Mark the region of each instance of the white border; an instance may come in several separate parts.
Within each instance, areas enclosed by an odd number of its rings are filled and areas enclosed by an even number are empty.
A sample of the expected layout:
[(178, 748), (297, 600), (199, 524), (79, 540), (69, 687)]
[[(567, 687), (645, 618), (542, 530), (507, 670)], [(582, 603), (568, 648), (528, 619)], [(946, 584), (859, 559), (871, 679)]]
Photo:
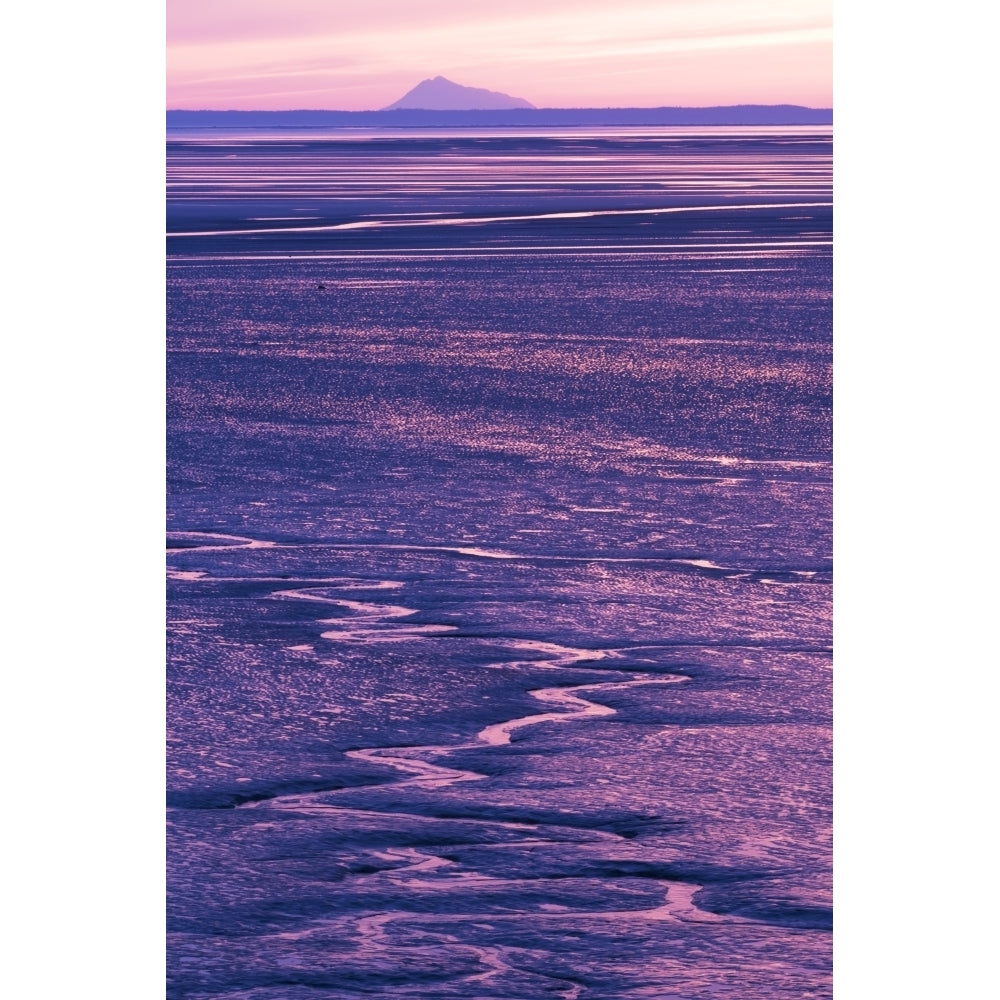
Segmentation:
[(106, 998), (162, 997), (164, 975), (163, 724), (163, 568), (164, 396), (163, 193), (164, 7), (118, 1), (96, 5), (61, 4), (15, 8), (7, 14), (5, 77), (5, 184), (4, 423), (6, 431), (6, 642), (3, 740), (6, 782), (4, 907), (8, 932), (4, 985), (9, 996), (78, 996), (82, 991)]
[(992, 817), (994, 685), (990, 569), (997, 562), (991, 465), (996, 454), (992, 351), (996, 327), (992, 298), (995, 170), (991, 150), (994, 43), (978, 8), (959, 4), (940, 9), (841, 2), (836, 9), (835, 78), (835, 487), (836, 560), (835, 813), (835, 987), (842, 998), (984, 996), (995, 990), (989, 933), (996, 882)]

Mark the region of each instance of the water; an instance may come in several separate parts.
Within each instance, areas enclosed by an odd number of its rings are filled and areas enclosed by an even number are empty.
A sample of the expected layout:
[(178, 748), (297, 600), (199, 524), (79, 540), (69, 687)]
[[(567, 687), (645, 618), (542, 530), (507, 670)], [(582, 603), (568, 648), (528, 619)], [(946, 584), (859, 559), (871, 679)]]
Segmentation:
[(825, 997), (830, 995), (830, 130), (768, 128), (530, 132), (196, 132), (168, 135), (169, 996), (191, 998), (578, 998)]

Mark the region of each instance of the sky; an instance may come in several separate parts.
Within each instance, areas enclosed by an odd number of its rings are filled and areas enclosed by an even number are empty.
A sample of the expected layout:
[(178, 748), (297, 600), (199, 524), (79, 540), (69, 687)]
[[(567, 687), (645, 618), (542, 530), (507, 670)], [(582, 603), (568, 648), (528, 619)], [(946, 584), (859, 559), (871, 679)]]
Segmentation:
[(609, 107), (701, 106), (749, 103), (832, 107), (832, 0), (500, 0), (473, 4), (466, 0), (214, 0), (167, 0), (167, 107), (177, 109), (308, 109), (371, 110), (388, 106), (422, 80), (439, 74), (461, 84), (505, 92), (542, 107)]

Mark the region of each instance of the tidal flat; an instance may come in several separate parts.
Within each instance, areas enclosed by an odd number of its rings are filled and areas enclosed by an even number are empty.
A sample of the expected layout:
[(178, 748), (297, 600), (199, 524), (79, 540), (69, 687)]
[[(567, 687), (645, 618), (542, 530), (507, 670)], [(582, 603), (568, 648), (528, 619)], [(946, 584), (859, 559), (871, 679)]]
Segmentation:
[(829, 128), (541, 130), (537, 131), (182, 130), (168, 133), (168, 997), (204, 1000), (394, 997), (600, 1000), (829, 997), (831, 958), (831, 212)]

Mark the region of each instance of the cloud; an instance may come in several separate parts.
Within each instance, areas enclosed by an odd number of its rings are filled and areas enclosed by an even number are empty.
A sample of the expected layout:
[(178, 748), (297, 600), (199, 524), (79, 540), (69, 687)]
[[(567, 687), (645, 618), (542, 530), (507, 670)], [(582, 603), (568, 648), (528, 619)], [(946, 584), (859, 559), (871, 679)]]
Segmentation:
[[(757, 3), (738, 0), (628, 0), (614, 6), (593, 0), (510, 0), (502, 5), (460, 5), (453, 0), (402, 3), (397, 0), (370, 0), (362, 5), (316, 0), (205, 0), (170, 0), (168, 39), (168, 93), (173, 107), (201, 91), (209, 101), (224, 87), (229, 98), (239, 98), (239, 81), (246, 83), (246, 98), (294, 93), (304, 77), (315, 76), (318, 94), (329, 88), (327, 107), (343, 107), (348, 83), (352, 100), (364, 107), (384, 106), (427, 75), (465, 73), (459, 82), (517, 93), (538, 104), (589, 102), (585, 93), (575, 102), (562, 83), (580, 78), (576, 67), (586, 63), (592, 79), (615, 77), (629, 80), (635, 98), (625, 103), (649, 103), (672, 63), (683, 62), (690, 72), (700, 73), (690, 55), (700, 55), (707, 91), (717, 92), (720, 72), (737, 86), (749, 77), (767, 75), (767, 63), (777, 48), (811, 53), (812, 62), (782, 57), (788, 93), (829, 91), (829, 71), (821, 52), (831, 49), (830, 0), (773, 0)], [(654, 75), (644, 81), (630, 69), (630, 60)], [(722, 53), (734, 59), (731, 71), (719, 60)], [(254, 80), (274, 82), (274, 87), (254, 87)], [(289, 87), (277, 85), (283, 76)]]

